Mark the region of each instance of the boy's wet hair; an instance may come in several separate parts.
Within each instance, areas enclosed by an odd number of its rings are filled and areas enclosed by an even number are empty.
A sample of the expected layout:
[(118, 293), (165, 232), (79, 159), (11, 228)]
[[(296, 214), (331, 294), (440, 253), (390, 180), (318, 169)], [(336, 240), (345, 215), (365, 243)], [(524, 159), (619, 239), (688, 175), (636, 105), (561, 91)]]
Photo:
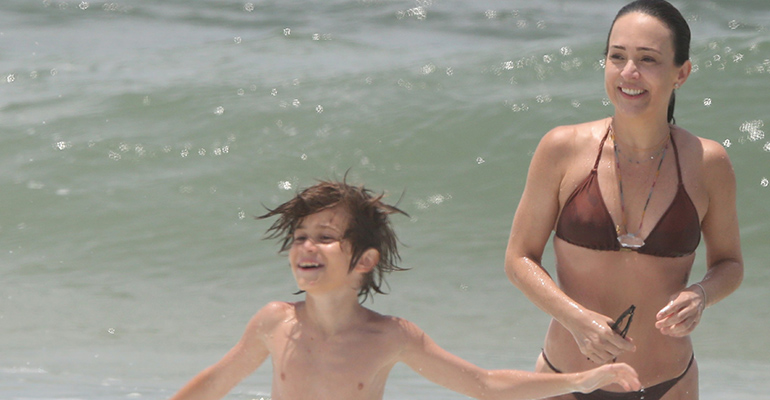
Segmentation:
[(297, 193), (295, 197), (273, 209), (268, 208), (269, 212), (256, 218), (262, 219), (279, 216), (266, 233), (268, 239), (282, 239), (281, 253), (287, 250), (293, 245), (295, 231), (303, 219), (312, 214), (339, 206), (348, 213), (349, 222), (342, 240), (348, 240), (352, 248), (352, 256), (349, 270), (353, 269), (367, 249), (374, 248), (379, 252), (380, 258), (375, 268), (364, 276), (358, 295), (362, 302), (375, 293), (386, 294), (382, 289), (383, 284), (387, 285), (384, 278), (387, 272), (406, 270), (396, 265), (400, 258), (397, 247), (398, 240), (389, 220), (389, 214), (398, 213), (409, 216), (404, 211), (382, 202), (384, 194), (376, 195), (362, 186), (349, 185), (344, 179), (340, 181), (323, 180)]

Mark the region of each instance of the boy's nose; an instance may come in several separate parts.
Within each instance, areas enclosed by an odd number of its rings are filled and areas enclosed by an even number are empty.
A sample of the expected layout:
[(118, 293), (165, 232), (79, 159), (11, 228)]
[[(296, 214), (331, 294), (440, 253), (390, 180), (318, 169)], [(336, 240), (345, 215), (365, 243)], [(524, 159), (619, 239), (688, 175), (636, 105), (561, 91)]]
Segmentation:
[(317, 247), (316, 243), (311, 239), (309, 238), (302, 243), (302, 247), (307, 251), (315, 251)]

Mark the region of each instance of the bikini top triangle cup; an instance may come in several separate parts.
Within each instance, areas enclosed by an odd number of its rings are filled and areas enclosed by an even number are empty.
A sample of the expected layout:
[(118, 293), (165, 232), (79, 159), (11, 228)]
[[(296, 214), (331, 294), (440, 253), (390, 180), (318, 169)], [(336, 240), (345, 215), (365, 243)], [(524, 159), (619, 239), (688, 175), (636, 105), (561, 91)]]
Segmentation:
[[(557, 223), (556, 236), (569, 243), (594, 250), (617, 251), (621, 250), (614, 222), (604, 202), (597, 177), (597, 171), (606, 139), (609, 135), (609, 129), (599, 144), (599, 150), (594, 167), (584, 181), (575, 189), (566, 202)], [(700, 241), (701, 228), (697, 211), (683, 184), (677, 148), (672, 136), (671, 141), (675, 155), (678, 179), (678, 189), (670, 205), (644, 240), (644, 245), (632, 250), (642, 254), (664, 257), (680, 257), (692, 254), (696, 249)]]

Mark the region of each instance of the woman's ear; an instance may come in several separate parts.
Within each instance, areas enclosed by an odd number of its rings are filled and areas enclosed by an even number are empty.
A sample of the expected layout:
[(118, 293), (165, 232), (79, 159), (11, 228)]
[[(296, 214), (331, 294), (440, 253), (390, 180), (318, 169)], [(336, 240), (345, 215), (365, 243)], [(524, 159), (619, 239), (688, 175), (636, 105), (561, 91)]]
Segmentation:
[(681, 87), (687, 80), (692, 70), (692, 64), (690, 60), (686, 60), (684, 64), (680, 67), (678, 72), (676, 81), (674, 86), (677, 88)]
[(365, 250), (355, 267), (356, 270), (363, 273), (367, 273), (373, 270), (379, 262), (380, 258), (380, 254), (379, 251), (373, 248), (368, 248), (370, 249)]

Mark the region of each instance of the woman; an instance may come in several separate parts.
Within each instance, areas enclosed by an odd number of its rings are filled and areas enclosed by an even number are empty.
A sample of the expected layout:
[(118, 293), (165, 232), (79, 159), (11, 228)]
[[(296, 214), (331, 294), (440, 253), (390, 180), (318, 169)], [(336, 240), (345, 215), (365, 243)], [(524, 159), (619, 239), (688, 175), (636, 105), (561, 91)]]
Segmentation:
[[(735, 176), (724, 147), (713, 141), (700, 138), (673, 123), (674, 91), (685, 83), (691, 71), (689, 56), (690, 31), (684, 18), (673, 6), (662, 0), (638, 0), (623, 7), (615, 18), (606, 43), (605, 88), (616, 112), (611, 118), (553, 129), (543, 137), (532, 159), (526, 185), (513, 221), (505, 262), (507, 277), (535, 304), (553, 317), (536, 367), (537, 371), (573, 372), (616, 361), (628, 363), (637, 370), (645, 391), (624, 393), (618, 385), (588, 394), (572, 394), (560, 398), (595, 399), (698, 399), (698, 371), (689, 334), (697, 327), (705, 308), (723, 299), (741, 284), (743, 268), (735, 200), (736, 189)], [(702, 233), (706, 247), (707, 272), (700, 282), (687, 285)], [(541, 265), (543, 251), (552, 230), (556, 230), (554, 242), (558, 286)], [(626, 315), (620, 326), (612, 326), (620, 314)]]

